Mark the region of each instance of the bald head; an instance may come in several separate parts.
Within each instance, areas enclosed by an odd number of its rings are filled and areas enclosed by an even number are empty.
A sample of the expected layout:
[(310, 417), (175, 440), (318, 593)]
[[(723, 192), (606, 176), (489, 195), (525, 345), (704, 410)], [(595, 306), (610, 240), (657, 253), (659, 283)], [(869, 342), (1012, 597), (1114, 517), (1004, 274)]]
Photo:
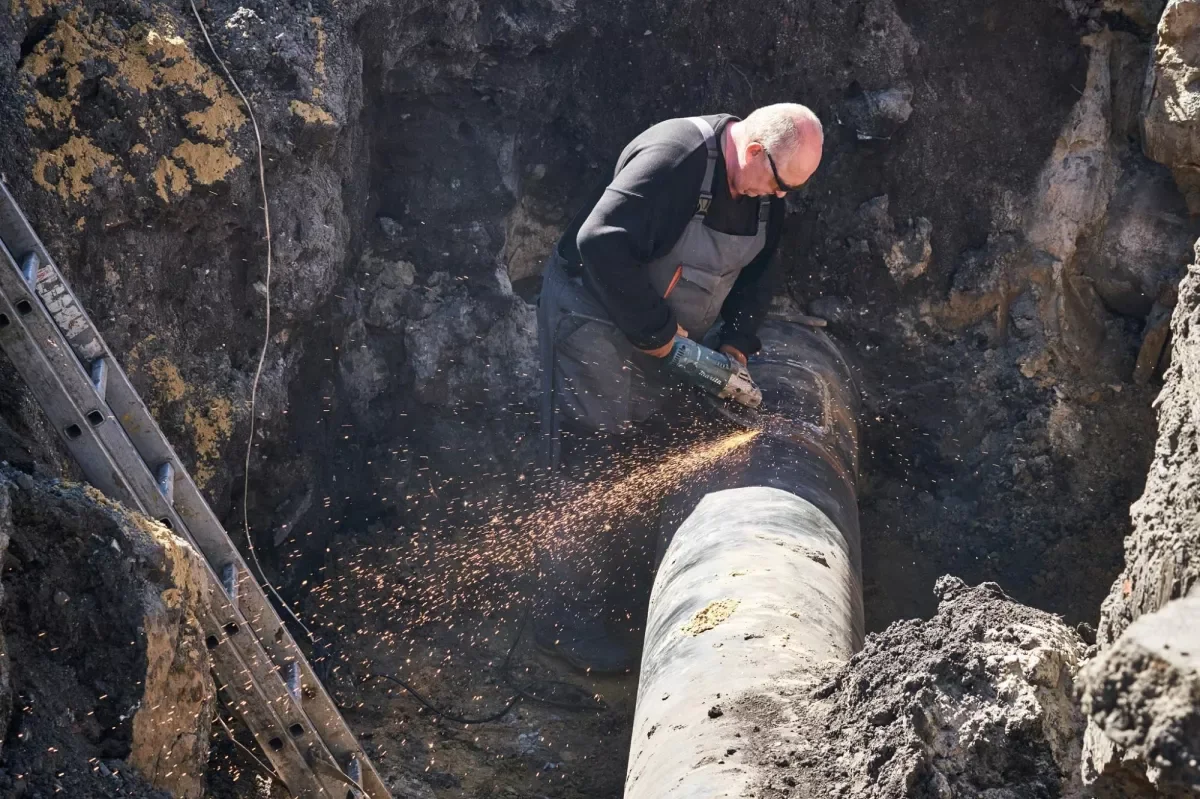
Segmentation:
[(762, 107), (754, 111), (742, 121), (747, 137), (761, 143), (777, 157), (787, 157), (797, 148), (814, 145), (819, 150), (823, 142), (823, 127), (814, 113), (807, 106), (791, 103), (780, 103)]
[(728, 128), (736, 152), (726, 151), (727, 167), (735, 167), (738, 175), (730, 174), (731, 189), (736, 193), (757, 196), (772, 193), (782, 196), (789, 189), (799, 187), (807, 181), (819, 166), (823, 145), (823, 127), (816, 115), (806, 106), (793, 103), (780, 103), (758, 108), (744, 119)]

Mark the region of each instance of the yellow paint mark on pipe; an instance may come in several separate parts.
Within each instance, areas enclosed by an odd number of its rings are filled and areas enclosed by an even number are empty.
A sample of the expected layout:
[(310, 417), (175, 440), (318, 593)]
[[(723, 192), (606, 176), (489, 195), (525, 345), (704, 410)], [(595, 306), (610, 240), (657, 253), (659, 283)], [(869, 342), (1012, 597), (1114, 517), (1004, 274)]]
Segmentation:
[(739, 605), (741, 601), (734, 599), (724, 599), (711, 602), (707, 606), (696, 613), (688, 623), (681, 628), (682, 632), (689, 635), (696, 636), (709, 630), (713, 629), (729, 618)]

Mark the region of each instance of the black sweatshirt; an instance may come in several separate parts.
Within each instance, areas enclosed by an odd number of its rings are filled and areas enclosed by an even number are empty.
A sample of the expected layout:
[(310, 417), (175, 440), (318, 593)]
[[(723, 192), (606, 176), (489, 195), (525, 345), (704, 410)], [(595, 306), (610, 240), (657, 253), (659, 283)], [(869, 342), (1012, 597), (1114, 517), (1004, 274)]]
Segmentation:
[[(703, 135), (691, 122), (681, 118), (664, 121), (646, 130), (626, 146), (617, 163), (613, 181), (589, 199), (590, 212), (578, 214), (559, 242), (559, 253), (570, 262), (582, 264), (585, 282), (632, 344), (642, 349), (654, 349), (670, 341), (677, 329), (673, 311), (651, 284), (647, 264), (669, 253), (695, 213), (708, 158)], [(772, 196), (765, 245), (758, 255), (742, 270), (720, 311), (724, 321), (721, 344), (730, 344), (748, 355), (761, 348), (756, 332), (770, 300), (771, 286), (766, 278), (768, 265), (780, 238), (784, 216), (784, 201)], [(723, 154), (716, 161), (712, 201), (704, 223), (716, 231), (736, 235), (755, 235), (759, 198), (730, 195)], [(704, 117), (715, 130), (719, 149), (725, 126), (737, 118), (724, 114)], [(697, 336), (704, 331), (688, 331)]]

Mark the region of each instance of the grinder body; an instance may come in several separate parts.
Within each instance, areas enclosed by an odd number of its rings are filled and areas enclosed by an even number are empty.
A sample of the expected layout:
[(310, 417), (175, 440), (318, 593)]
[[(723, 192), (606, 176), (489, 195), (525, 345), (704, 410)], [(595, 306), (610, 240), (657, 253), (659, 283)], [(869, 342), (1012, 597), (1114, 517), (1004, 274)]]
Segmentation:
[(747, 369), (732, 357), (704, 346), (687, 338), (677, 337), (670, 353), (664, 360), (664, 371), (686, 382), (699, 387), (707, 393), (721, 399), (733, 400), (749, 408), (758, 408), (762, 401), (762, 394), (751, 378)]

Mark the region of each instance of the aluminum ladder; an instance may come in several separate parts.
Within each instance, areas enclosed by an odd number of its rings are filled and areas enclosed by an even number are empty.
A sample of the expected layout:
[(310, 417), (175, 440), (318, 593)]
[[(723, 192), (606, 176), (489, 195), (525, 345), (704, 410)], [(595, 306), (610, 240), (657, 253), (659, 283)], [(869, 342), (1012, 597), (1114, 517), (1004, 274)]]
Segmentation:
[(289, 791), (299, 799), (389, 799), (391, 795), (235, 546), (61, 274), (7, 188), (0, 182), (0, 348), (7, 354), (89, 481), (107, 496), (145, 514), (187, 539), (205, 560), (211, 599), (201, 618), (214, 675)]

